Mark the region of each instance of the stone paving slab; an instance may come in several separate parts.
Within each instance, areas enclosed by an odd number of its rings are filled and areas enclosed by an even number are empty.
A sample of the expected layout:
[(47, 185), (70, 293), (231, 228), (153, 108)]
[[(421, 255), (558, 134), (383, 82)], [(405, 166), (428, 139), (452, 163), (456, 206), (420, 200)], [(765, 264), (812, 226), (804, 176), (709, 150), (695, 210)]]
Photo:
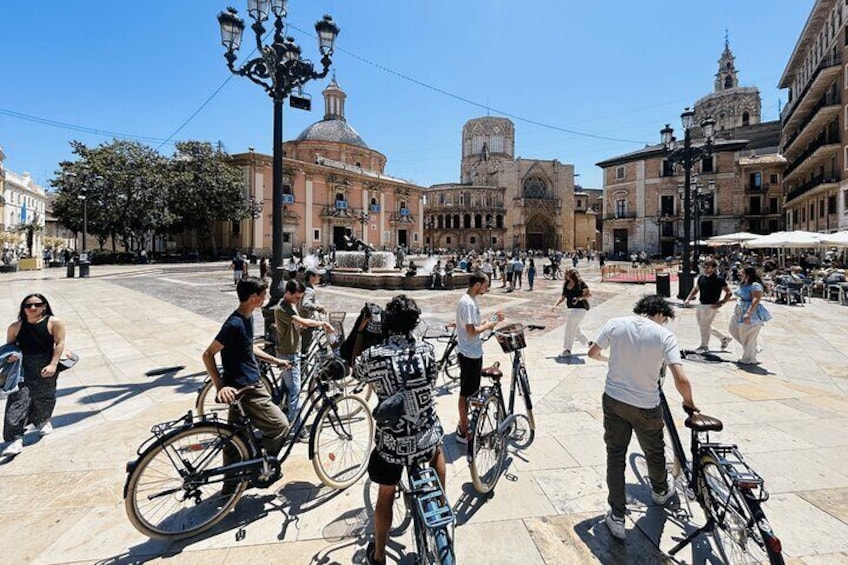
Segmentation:
[[(270, 563), (360, 563), (371, 531), (373, 488), (366, 480), (339, 494), (322, 487), (305, 455), (305, 446), (298, 446), (284, 466), (285, 478), (270, 489), (249, 491), (231, 515), (209, 533), (176, 543), (149, 541), (131, 526), (122, 507), (123, 468), (156, 422), (177, 418), (191, 408), (202, 377), (201, 352), (236, 303), (229, 272), (223, 264), (97, 267), (89, 280), (65, 279), (59, 270), (0, 276), (0, 309), (11, 322), (23, 295), (42, 291), (68, 326), (68, 344), (83, 356), (79, 365), (61, 376), (53, 434), (44, 438), (28, 433), (23, 455), (0, 464), (0, 539), (15, 541), (4, 549), (4, 563), (230, 563), (257, 560)], [(606, 497), (600, 402), (606, 366), (586, 358), (583, 345), (569, 361), (555, 358), (562, 348), (562, 313), (550, 313), (562, 283), (540, 279), (534, 292), (505, 293), (497, 287), (480, 300), (484, 316), (500, 308), (510, 321), (540, 322), (548, 327), (538, 335), (528, 336), (527, 363), (536, 408), (537, 440), (528, 450), (511, 452), (509, 465), (492, 498), (478, 497), (471, 486), (463, 448), (452, 440), (456, 419), (456, 385), (441, 389), (436, 403), (446, 431), (447, 493), (459, 516), (455, 539), (460, 563), (671, 563), (662, 553), (704, 521), (697, 507), (682, 518), (652, 505), (638, 445), (633, 441), (626, 478), (629, 498), (628, 537), (625, 543), (612, 539), (602, 521)], [(714, 438), (738, 444), (749, 463), (763, 475), (772, 497), (764, 506), (791, 564), (848, 563), (848, 477), (844, 428), (848, 422), (848, 309), (817, 299), (801, 308), (767, 304), (775, 318), (762, 330), (761, 366), (747, 369), (732, 363), (741, 353), (737, 344), (718, 354), (722, 363), (685, 362), (697, 403), (706, 412), (725, 420), (725, 430)], [(654, 287), (599, 282), (598, 268), (579, 266), (593, 291), (593, 304), (582, 330), (591, 338), (610, 317), (628, 314), (637, 298)], [(317, 293), (334, 310), (346, 311), (348, 327), (365, 301), (386, 302), (394, 293), (322, 286)], [(460, 291), (412, 291), (429, 323), (451, 320)], [(672, 327), (684, 348), (694, 348), (699, 339), (692, 309), (680, 309)], [(680, 563), (715, 562), (709, 539), (703, 538), (673, 561)], [(411, 563), (409, 528), (390, 538), (389, 553), (391, 562)], [(485, 345), (487, 361), (499, 360), (506, 369), (510, 361), (493, 340)], [(683, 426), (678, 395), (668, 383), (666, 389), (678, 426)], [(719, 311), (716, 326), (725, 329), (731, 312), (727, 306)]]

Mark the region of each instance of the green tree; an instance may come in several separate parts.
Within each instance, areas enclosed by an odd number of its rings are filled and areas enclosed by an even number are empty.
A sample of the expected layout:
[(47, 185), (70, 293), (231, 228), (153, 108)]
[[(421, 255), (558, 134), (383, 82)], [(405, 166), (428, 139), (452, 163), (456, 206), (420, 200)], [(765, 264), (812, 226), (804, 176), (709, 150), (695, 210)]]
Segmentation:
[(170, 230), (174, 233), (196, 230), (202, 241), (210, 241), (213, 255), (217, 255), (217, 244), (212, 230), (216, 221), (238, 221), (248, 216), (248, 207), (245, 199), (246, 187), (240, 170), (228, 163), (229, 156), (219, 147), (215, 150), (210, 143), (195, 141), (177, 142), (175, 153), (170, 162), (168, 210), (176, 218)]

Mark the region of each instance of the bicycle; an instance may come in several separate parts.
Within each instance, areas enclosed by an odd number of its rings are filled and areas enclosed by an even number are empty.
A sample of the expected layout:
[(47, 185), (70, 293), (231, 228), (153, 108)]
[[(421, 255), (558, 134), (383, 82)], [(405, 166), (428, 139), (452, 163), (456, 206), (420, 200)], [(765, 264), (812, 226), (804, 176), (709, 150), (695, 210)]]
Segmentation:
[[(457, 337), (455, 324), (446, 324), (437, 326), (427, 326), (420, 337), (426, 341), (435, 341), (446, 344), (444, 349), (441, 355), (437, 361), (437, 374), (444, 374), (446, 378), (452, 381), (457, 381), (460, 376), (459, 362), (457, 348)], [(430, 333), (432, 329), (436, 333)]]
[[(366, 408), (372, 389), (368, 386), (362, 386), (348, 375), (348, 369), (342, 360), (336, 356), (326, 332), (319, 327), (301, 364), (301, 386), (300, 393), (310, 394), (315, 387), (315, 381), (321, 374), (333, 375), (328, 384), (335, 390), (346, 394), (350, 393), (361, 398)], [(289, 391), (282, 378), (282, 372), (276, 372), (268, 363), (260, 362), (260, 380), (266, 387), (275, 403), (286, 411), (288, 404)], [(217, 393), (211, 379), (208, 375), (199, 389), (195, 403), (195, 410), (199, 416), (227, 411), (228, 407), (214, 401)], [(357, 410), (362, 409), (358, 406), (351, 407)], [(270, 354), (274, 354), (272, 345)]]
[[(373, 441), (374, 423), (369, 410), (358, 418), (343, 417), (340, 407), (345, 403), (362, 401), (354, 396), (327, 396), (328, 386), (320, 383), (320, 404), (313, 402), (301, 423), (289, 430), (280, 456), (269, 455), (258, 441), (262, 434), (252, 425), (238, 400), (234, 405), (237, 418), (231, 423), (222, 422), (217, 415), (196, 416), (190, 411), (180, 419), (155, 425), (151, 429), (152, 436), (138, 448), (136, 460), (126, 463), (127, 477), (123, 492), (126, 512), (133, 526), (148, 537), (175, 540), (197, 535), (217, 524), (233, 508), (247, 488), (266, 488), (281, 477), (281, 463), (287, 459), (309, 414), (317, 408), (317, 416), (309, 437), (309, 456), (318, 475), (325, 484), (333, 488), (346, 488), (358, 481), (365, 472)], [(231, 451), (235, 460), (227, 465), (223, 464), (224, 449)], [(361, 448), (356, 455), (351, 452), (358, 444)]]
[(745, 461), (735, 445), (709, 442), (709, 432), (721, 432), (724, 424), (718, 419), (684, 408), (688, 415), (684, 425), (691, 430), (691, 462), (687, 457), (672, 417), (662, 386), (665, 376), (665, 366), (662, 366), (659, 380), (659, 395), (663, 418), (673, 451), (672, 473), (674, 489), (680, 481), (689, 498), (694, 497), (705, 513), (707, 520), (705, 524), (690, 534), (668, 552), (673, 556), (701, 534), (710, 533), (725, 564), (731, 565), (767, 562), (773, 565), (784, 565), (780, 539), (774, 534), (761, 505), (770, 497), (762, 479)]
[[(471, 413), (470, 435), (467, 454), (473, 486), (478, 493), (487, 494), (493, 491), (500, 477), (506, 454), (506, 444), (508, 437), (516, 447), (523, 449), (531, 445), (535, 437), (535, 421), (532, 410), (531, 392), (522, 350), (527, 346), (524, 334), (525, 325), (514, 323), (492, 331), (505, 354), (510, 353), (512, 361), (512, 374), (509, 401), (506, 406), (500, 380), (503, 376), (498, 362), (482, 370), (481, 375), (493, 381), (491, 386), (484, 386), (468, 400)], [(517, 413), (515, 404), (516, 388), (523, 399), (525, 414)], [(529, 324), (525, 327), (528, 331), (543, 330), (544, 326)]]
[(563, 279), (564, 273), (559, 264), (549, 264), (543, 266), (543, 277), (548, 280)]
[(393, 508), (393, 526), (389, 533), (398, 534), (405, 531), (411, 521), (413, 525), (413, 536), (417, 558), (414, 562), (418, 565), (432, 564), (437, 565), (452, 565), (456, 562), (453, 541), (454, 537), (455, 517), (454, 511), (448, 503), (438, 475), (433, 468), (416, 463), (405, 465), (403, 477), (396, 487)]

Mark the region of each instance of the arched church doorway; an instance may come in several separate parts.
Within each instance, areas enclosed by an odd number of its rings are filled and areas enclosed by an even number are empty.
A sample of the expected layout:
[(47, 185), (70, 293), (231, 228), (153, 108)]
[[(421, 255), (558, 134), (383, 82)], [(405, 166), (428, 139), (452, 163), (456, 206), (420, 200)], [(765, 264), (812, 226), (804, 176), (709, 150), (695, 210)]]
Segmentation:
[(525, 234), (526, 248), (543, 250), (557, 247), (557, 236), (554, 222), (540, 213), (530, 218), (526, 225)]

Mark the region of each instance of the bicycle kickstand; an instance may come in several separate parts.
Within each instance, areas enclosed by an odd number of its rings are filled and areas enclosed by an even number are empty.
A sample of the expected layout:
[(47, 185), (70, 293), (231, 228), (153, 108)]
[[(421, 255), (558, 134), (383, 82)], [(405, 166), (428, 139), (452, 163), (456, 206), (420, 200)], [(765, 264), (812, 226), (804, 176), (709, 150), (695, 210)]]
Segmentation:
[(693, 542), (695, 538), (704, 533), (711, 531), (714, 527), (714, 522), (712, 518), (709, 518), (705, 524), (690, 534), (671, 549), (668, 553), (673, 556), (682, 549)]

